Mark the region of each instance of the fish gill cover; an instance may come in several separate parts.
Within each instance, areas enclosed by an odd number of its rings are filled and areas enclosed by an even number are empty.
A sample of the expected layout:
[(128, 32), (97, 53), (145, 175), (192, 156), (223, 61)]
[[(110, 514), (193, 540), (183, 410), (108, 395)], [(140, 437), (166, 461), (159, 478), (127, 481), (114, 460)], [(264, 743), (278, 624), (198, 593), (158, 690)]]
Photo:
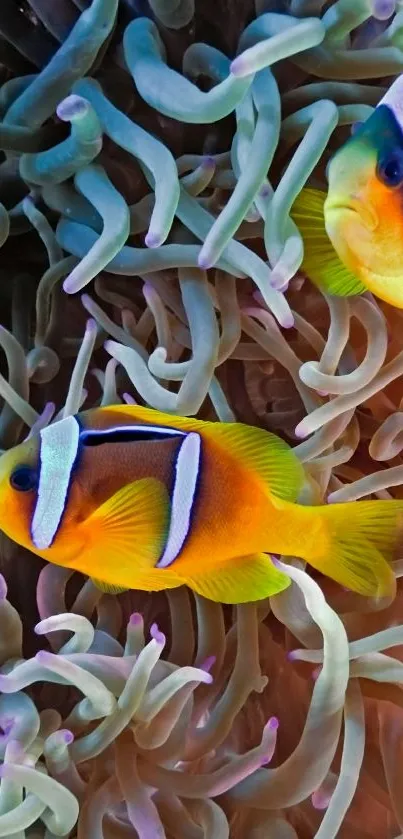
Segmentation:
[[(135, 401), (167, 412), (231, 422), (235, 419), (276, 432), (292, 444), (321, 499), (402, 498), (403, 470), (403, 312), (366, 294), (348, 299), (320, 292), (301, 271), (304, 244), (289, 211), (305, 184), (326, 190), (326, 164), (357, 123), (365, 121), (403, 67), (403, 9), (395, 0), (255, 0), (199, 0), (0, 0), (0, 221), (1, 393), (0, 446), (5, 450), (56, 419), (89, 407)], [(403, 834), (402, 588), (392, 603), (359, 597), (306, 570), (298, 558), (284, 557), (278, 564), (292, 579), (290, 588), (268, 601), (228, 609), (180, 589), (162, 594), (104, 595), (80, 575), (45, 563), (4, 539), (1, 544), (0, 641), (0, 835), (27, 838), (127, 839), (334, 839), (396, 839)], [(395, 577), (403, 576), (403, 559), (395, 556)]]

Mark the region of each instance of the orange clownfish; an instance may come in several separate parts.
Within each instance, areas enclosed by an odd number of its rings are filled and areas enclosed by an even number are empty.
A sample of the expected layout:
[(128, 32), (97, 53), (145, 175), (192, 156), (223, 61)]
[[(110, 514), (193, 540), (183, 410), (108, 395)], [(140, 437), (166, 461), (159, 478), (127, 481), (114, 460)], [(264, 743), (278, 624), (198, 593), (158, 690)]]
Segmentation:
[(99, 408), (57, 421), (0, 457), (0, 528), (15, 541), (50, 562), (88, 574), (103, 591), (134, 589), (153, 591), (186, 585), (207, 598), (226, 603), (254, 602), (287, 588), (290, 580), (275, 567), (267, 553), (296, 555), (343, 585), (361, 594), (382, 596), (394, 592), (395, 578), (388, 561), (393, 551), (403, 511), (403, 501), (375, 501), (305, 507), (297, 502), (306, 480), (302, 465), (287, 444), (270, 432), (236, 423), (216, 423), (174, 416), (141, 407), (125, 405)]
[(328, 293), (338, 296), (348, 296), (370, 291), (379, 298), (399, 308), (403, 307), (403, 74), (393, 84), (370, 116), (335, 154), (328, 164), (328, 193), (313, 189), (303, 189), (294, 203), (291, 214), (301, 233), (304, 244), (304, 258), (301, 268), (313, 282)]

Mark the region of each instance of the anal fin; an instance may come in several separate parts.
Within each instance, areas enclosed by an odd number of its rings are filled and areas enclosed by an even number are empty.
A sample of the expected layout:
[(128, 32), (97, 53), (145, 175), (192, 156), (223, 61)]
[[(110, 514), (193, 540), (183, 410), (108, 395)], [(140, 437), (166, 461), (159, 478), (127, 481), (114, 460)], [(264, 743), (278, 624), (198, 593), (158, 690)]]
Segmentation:
[(290, 580), (286, 575), (276, 569), (268, 555), (264, 554), (255, 554), (247, 556), (239, 557), (208, 570), (182, 580), (194, 591), (210, 600), (227, 604), (234, 604), (258, 601), (274, 595), (288, 587)]
[(128, 590), (127, 588), (117, 586), (110, 583), (105, 582), (96, 578), (92, 577), (92, 582), (98, 589), (104, 593), (111, 594), (120, 594)]

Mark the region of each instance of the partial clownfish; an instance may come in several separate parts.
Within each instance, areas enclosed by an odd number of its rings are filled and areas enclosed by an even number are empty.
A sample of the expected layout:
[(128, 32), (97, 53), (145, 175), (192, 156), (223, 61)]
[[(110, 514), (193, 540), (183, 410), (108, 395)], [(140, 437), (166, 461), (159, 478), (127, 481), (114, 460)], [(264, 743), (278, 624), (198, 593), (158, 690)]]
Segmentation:
[(99, 408), (56, 422), (0, 457), (0, 527), (9, 537), (48, 561), (89, 575), (104, 592), (134, 588), (153, 592), (185, 584), (207, 598), (226, 603), (253, 602), (286, 589), (290, 580), (274, 566), (267, 553), (296, 555), (336, 581), (363, 595), (393, 595), (396, 581), (388, 561), (393, 552), (403, 511), (403, 501), (375, 501), (307, 507), (297, 503), (306, 482), (304, 470), (291, 448), (274, 434), (240, 424), (213, 423), (167, 415), (143, 407), (125, 406)]
[(301, 233), (304, 243), (304, 258), (302, 269), (313, 282), (328, 293), (338, 296), (356, 295), (368, 290), (381, 299), (403, 309), (403, 77), (401, 75), (393, 84), (367, 121), (360, 125), (352, 136), (335, 154), (328, 165), (328, 193), (313, 189), (304, 189), (295, 200), (291, 214)]

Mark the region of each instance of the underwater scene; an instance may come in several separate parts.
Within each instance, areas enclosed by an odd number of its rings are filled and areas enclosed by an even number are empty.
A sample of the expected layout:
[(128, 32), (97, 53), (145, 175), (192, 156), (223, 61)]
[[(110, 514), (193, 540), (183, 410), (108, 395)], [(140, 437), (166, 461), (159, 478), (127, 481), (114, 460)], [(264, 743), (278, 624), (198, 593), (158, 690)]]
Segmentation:
[(0, 838), (29, 839), (403, 839), (403, 450), (403, 0), (0, 0)]

